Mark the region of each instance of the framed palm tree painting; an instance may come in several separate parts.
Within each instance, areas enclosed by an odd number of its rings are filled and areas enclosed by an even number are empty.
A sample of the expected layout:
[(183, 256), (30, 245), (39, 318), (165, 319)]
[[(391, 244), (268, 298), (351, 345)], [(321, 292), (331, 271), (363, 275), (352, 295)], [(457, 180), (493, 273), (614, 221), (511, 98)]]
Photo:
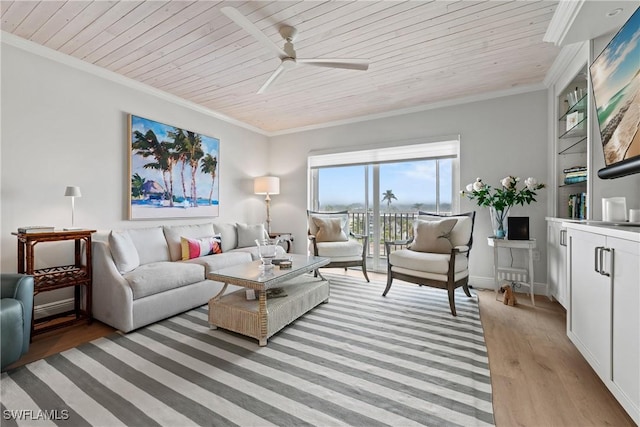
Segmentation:
[(129, 114), (130, 157), (129, 178), (130, 182), (129, 205), (129, 219), (150, 219), (173, 218), (212, 217), (219, 215), (219, 184), (218, 175), (220, 156), (220, 140), (178, 127)]

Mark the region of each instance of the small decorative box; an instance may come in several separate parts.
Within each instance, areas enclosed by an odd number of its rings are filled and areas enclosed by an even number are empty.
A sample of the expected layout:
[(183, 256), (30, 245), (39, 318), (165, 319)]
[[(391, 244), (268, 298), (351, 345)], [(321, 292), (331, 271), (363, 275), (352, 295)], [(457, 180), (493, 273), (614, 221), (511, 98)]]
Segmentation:
[(292, 267), (292, 261), (282, 261), (278, 264), (280, 269), (291, 269)]

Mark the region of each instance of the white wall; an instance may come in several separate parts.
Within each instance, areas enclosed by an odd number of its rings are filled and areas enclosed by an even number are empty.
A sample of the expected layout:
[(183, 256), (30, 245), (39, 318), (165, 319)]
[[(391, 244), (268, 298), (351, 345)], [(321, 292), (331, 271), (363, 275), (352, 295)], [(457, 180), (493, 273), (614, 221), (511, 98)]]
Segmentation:
[[(272, 200), (272, 230), (292, 231), (296, 235), (295, 252), (306, 251), (307, 157), (311, 151), (363, 147), (382, 144), (399, 145), (402, 141), (456, 134), (461, 134), (460, 179), (462, 187), (480, 177), (491, 185), (498, 185), (501, 178), (511, 174), (523, 178), (533, 176), (542, 182), (547, 175), (547, 140), (546, 91), (533, 92), (381, 119), (272, 137), (269, 154), (271, 172), (281, 177), (281, 193)], [(492, 253), (485, 240), (491, 233), (488, 208), (479, 208), (472, 202), (465, 199), (461, 201), (461, 211), (476, 210), (477, 214), (474, 235), (475, 242), (471, 257), (471, 283), (477, 286), (492, 286), (493, 268)], [(537, 203), (523, 207), (513, 207), (511, 215), (530, 216), (530, 234), (537, 239), (541, 256), (535, 267), (536, 282), (546, 282), (546, 224), (544, 219), (547, 206), (546, 190), (542, 190)]]
[[(407, 140), (461, 134), (461, 185), (471, 182), (478, 176), (495, 186), (505, 175), (547, 177), (545, 91), (515, 95), (388, 118), (278, 136), (270, 138), (127, 85), (42, 57), (3, 43), (2, 47), (1, 218), (1, 271), (16, 272), (16, 240), (10, 233), (22, 225), (47, 224), (62, 227), (70, 224), (70, 201), (62, 195), (67, 185), (79, 185), (84, 196), (76, 201), (76, 225), (101, 229), (137, 227), (162, 223), (158, 221), (127, 221), (128, 159), (127, 112), (172, 124), (176, 124), (221, 139), (220, 185), (221, 213), (217, 221), (261, 222), (264, 218), (264, 200), (252, 194), (252, 177), (270, 173), (281, 176), (281, 194), (272, 197), (272, 229), (295, 232), (295, 252), (306, 252), (307, 157), (310, 151), (385, 144), (397, 145)], [(464, 198), (461, 202), (461, 211), (477, 209), (475, 245), (471, 259), (472, 284), (491, 286), (493, 259), (485, 239), (491, 232), (487, 208), (480, 208)], [(536, 264), (536, 277), (543, 282), (546, 276), (545, 229), (546, 196), (541, 195), (537, 204), (512, 209), (512, 215), (531, 216), (531, 235), (537, 238), (542, 260)], [(41, 266), (71, 261), (69, 251), (43, 249), (38, 255)]]
[[(76, 225), (96, 229), (139, 227), (175, 222), (204, 222), (208, 219), (149, 221), (127, 221), (127, 197), (129, 181), (128, 156), (127, 114), (131, 113), (162, 122), (176, 125), (220, 139), (220, 216), (213, 220), (223, 222), (260, 222), (264, 220), (264, 200), (253, 194), (253, 177), (268, 173), (267, 164), (268, 137), (262, 135), (156, 96), (145, 90), (141, 90), (20, 49), (2, 42), (1, 189), (1, 268), (3, 272), (17, 272), (16, 237), (9, 234), (21, 225), (51, 225), (62, 228), (70, 225), (70, 200), (62, 195), (67, 185), (81, 186), (82, 198), (76, 199)], [(72, 262), (71, 252), (60, 245), (49, 244), (36, 248), (38, 267)]]

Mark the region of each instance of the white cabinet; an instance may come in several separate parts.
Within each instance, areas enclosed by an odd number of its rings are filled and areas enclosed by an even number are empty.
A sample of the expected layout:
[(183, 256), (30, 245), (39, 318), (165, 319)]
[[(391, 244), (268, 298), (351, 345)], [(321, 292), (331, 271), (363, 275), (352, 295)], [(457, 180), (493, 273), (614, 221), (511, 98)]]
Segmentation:
[(547, 281), (552, 296), (566, 309), (568, 304), (567, 298), (568, 298), (566, 266), (567, 266), (566, 253), (566, 229), (561, 222), (553, 218), (547, 218), (547, 277)]
[(569, 300), (567, 330), (568, 336), (616, 398), (637, 424), (640, 420), (640, 230), (628, 232), (601, 227), (565, 223), (568, 230), (568, 259), (567, 280), (569, 287)]

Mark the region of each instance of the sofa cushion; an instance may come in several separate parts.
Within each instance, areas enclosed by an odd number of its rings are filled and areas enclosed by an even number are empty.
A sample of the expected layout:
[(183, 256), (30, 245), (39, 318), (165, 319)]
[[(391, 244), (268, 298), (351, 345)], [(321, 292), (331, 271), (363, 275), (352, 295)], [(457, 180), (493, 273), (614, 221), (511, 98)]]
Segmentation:
[(211, 255), (179, 262), (177, 264), (196, 264), (204, 267), (205, 271), (205, 275), (213, 271), (232, 266), (243, 263), (247, 263), (252, 261), (250, 254), (242, 251), (230, 251), (232, 252), (227, 252), (217, 255)]
[[(253, 246), (233, 249), (229, 252), (242, 252), (250, 254), (253, 261), (261, 259), (260, 258), (258, 253), (258, 249), (256, 245)], [(276, 258), (281, 258), (286, 257), (286, 252), (283, 247), (277, 245), (276, 250)]]
[(226, 252), (237, 247), (237, 234), (236, 225), (231, 223), (224, 223), (220, 224), (214, 224), (213, 226), (216, 233), (221, 235), (222, 245), (222, 251)]
[(169, 250), (162, 227), (158, 226), (158, 227), (128, 229), (127, 231), (137, 250), (140, 260), (141, 265), (147, 264), (155, 262), (170, 261), (170, 255)]
[[(446, 216), (446, 218), (454, 218), (458, 221), (452, 230), (450, 239), (453, 246), (464, 246), (468, 245), (471, 238), (473, 221), (472, 217), (465, 215), (455, 215), (451, 216)], [(420, 213), (416, 219), (423, 220), (439, 221), (445, 218), (445, 216), (432, 215)]]
[(140, 259), (136, 248), (128, 232), (126, 231), (113, 231), (109, 233), (108, 240), (112, 256), (117, 270), (122, 274), (133, 270), (140, 265)]
[(170, 253), (171, 259), (173, 261), (177, 261), (182, 259), (182, 254), (181, 237), (192, 238), (200, 238), (213, 236), (215, 233), (214, 228), (212, 223), (204, 223), (206, 224), (180, 225), (163, 226), (163, 230)]
[(414, 240), (408, 249), (420, 252), (441, 253), (450, 253), (453, 247), (450, 238), (452, 229), (457, 224), (457, 219), (444, 219), (446, 220), (432, 221), (418, 220), (414, 221)]
[(133, 295), (133, 299), (143, 298), (147, 296), (184, 286), (201, 281), (205, 279), (205, 270), (202, 265), (177, 262), (156, 262), (142, 265), (134, 270), (123, 275), (131, 287)]
[(238, 238), (237, 247), (248, 247), (256, 245), (255, 241), (256, 239), (261, 241), (268, 237), (266, 230), (263, 224), (248, 225), (248, 224), (237, 223), (237, 232)]
[(316, 234), (316, 238), (317, 242), (327, 242), (346, 241), (348, 240), (348, 236), (343, 229), (346, 219), (341, 217), (331, 218), (311, 217), (311, 219), (318, 230)]
[(211, 255), (222, 254), (220, 235), (214, 235), (216, 236), (205, 237), (196, 239), (183, 237), (181, 238), (182, 252), (181, 260), (186, 260)]

